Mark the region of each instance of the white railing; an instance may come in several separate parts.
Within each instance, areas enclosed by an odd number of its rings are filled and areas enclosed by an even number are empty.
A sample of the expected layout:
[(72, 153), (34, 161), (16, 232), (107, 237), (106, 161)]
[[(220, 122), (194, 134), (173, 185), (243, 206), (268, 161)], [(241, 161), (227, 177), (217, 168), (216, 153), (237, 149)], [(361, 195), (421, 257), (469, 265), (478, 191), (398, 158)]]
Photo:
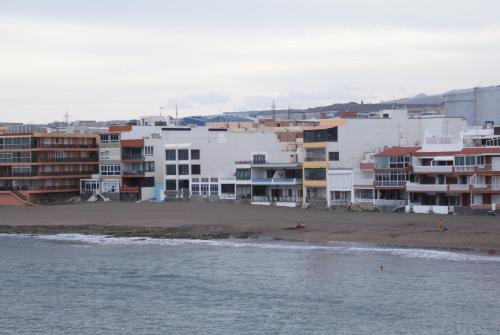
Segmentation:
[(374, 181), (374, 185), (376, 186), (383, 187), (404, 187), (406, 183), (406, 181)]
[(500, 190), (500, 184), (488, 184), (478, 183), (474, 183), (471, 185), (473, 189), (490, 190)]
[(234, 177), (221, 177), (219, 178), (220, 182), (235, 182), (236, 178)]
[(453, 170), (453, 166), (414, 166), (413, 169), (415, 173), (451, 173)]
[(289, 185), (300, 184), (302, 183), (302, 179), (298, 178), (253, 178), (252, 181), (253, 184), (268, 185), (269, 185), (278, 184), (276, 185), (282, 184)]
[(454, 166), (454, 171), (457, 172), (474, 172), (476, 170), (476, 166), (474, 165), (470, 166)]
[(391, 206), (396, 207), (403, 206), (407, 204), (407, 200), (388, 199), (375, 199), (374, 202), (376, 206)]
[(411, 183), (407, 183), (406, 186), (406, 190), (410, 192), (419, 192), (419, 191), (423, 192), (427, 191), (436, 192), (446, 192), (448, 188), (448, 184), (423, 184)]
[(220, 199), (225, 200), (232, 200), (236, 199), (236, 194), (225, 193), (221, 193), (220, 195)]
[(449, 187), (450, 191), (468, 191), (469, 189), (469, 185), (467, 184), (450, 184)]

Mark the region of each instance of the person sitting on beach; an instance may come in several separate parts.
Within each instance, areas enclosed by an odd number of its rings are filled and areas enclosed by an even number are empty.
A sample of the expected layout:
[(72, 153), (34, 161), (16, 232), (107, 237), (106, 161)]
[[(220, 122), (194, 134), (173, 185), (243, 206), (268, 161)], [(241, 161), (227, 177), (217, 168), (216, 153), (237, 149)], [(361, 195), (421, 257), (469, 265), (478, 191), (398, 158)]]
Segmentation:
[(445, 227), (443, 220), (441, 219), (439, 219), (438, 224), (438, 228), (441, 232), (449, 230)]
[(296, 226), (296, 229), (302, 229), (306, 227), (303, 223), (298, 222)]

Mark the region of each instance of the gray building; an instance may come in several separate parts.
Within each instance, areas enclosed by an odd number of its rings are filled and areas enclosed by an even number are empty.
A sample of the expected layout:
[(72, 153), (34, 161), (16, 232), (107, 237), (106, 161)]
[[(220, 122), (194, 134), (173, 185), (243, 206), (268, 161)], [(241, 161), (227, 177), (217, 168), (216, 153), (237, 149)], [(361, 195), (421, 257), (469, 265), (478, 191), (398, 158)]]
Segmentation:
[(497, 124), (500, 124), (500, 86), (493, 86), (491, 87), (475, 88), (451, 91), (444, 94), (445, 104), (445, 115), (449, 117), (464, 117), (470, 125), (482, 125), (487, 121), (493, 121)]

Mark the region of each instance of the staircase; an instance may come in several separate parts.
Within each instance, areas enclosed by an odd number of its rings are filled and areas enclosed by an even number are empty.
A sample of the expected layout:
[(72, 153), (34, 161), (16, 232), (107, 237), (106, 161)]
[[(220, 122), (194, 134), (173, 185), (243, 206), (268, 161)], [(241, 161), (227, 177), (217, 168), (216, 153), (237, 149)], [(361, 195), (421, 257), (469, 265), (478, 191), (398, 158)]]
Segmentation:
[(29, 201), (28, 197), (24, 194), (21, 192), (17, 191), (13, 190), (15, 191), (1, 191), (0, 194), (0, 206), (36, 206), (36, 205)]

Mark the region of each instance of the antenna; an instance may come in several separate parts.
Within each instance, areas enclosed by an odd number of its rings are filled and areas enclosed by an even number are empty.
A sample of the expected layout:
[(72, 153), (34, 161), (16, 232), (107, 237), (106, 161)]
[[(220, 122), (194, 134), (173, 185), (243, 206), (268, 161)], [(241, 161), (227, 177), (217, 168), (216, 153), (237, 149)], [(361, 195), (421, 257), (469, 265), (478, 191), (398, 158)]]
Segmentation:
[(274, 120), (276, 119), (276, 115), (275, 113), (276, 109), (275, 100), (273, 97), (273, 101), (271, 106), (272, 114), (272, 119)]
[(68, 110), (66, 110), (64, 116), (63, 114), (64, 122), (65, 124), (66, 122), (66, 126), (69, 126), (69, 117), (70, 119), (71, 115), (70, 116)]
[(288, 120), (292, 119), (291, 118), (291, 113), (290, 115), (291, 110), (290, 112), (290, 106), (288, 106), (287, 115)]

